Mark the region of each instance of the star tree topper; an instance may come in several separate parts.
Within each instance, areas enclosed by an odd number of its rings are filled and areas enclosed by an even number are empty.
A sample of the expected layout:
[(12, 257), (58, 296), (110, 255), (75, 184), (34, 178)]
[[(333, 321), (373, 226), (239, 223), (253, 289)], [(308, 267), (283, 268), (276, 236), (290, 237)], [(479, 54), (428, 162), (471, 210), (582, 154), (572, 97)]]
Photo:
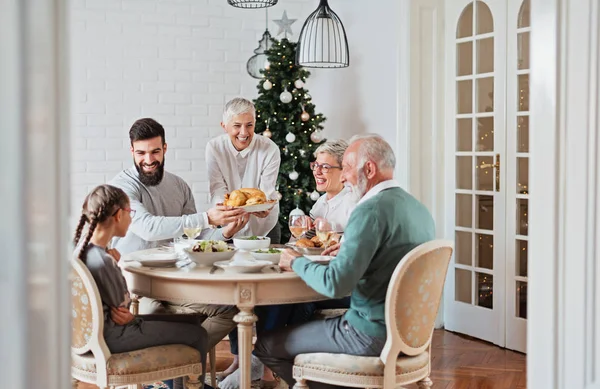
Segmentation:
[(277, 36), (281, 35), (283, 32), (286, 39), (287, 38), (287, 34), (293, 35), (293, 33), (291, 29), (291, 25), (298, 20), (296, 19), (288, 19), (287, 12), (288, 11), (284, 11), (283, 14), (282, 18), (277, 20), (273, 20), (279, 27), (279, 32), (278, 30)]

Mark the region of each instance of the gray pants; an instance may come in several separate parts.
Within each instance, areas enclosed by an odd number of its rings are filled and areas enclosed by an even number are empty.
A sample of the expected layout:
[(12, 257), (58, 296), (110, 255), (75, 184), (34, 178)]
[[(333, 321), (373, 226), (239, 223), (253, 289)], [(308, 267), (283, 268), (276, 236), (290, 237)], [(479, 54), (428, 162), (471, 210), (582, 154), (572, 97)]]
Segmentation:
[[(344, 318), (341, 316), (322, 320), (316, 320), (296, 326), (289, 327), (265, 333), (258, 338), (254, 352), (257, 357), (283, 379), (291, 388), (295, 382), (293, 378), (293, 366), (294, 358), (299, 354), (320, 352), (327, 353), (339, 353), (364, 356), (379, 356), (385, 343), (385, 339), (368, 336), (350, 326)], [(332, 388), (336, 386), (315, 382), (309, 382), (310, 389), (318, 389)]]
[(196, 316), (208, 334), (208, 348), (209, 350), (218, 344), (230, 331), (236, 327), (236, 323), (233, 321), (233, 317), (239, 312), (235, 306), (217, 305), (202, 304), (190, 303), (182, 304), (145, 298), (140, 299), (140, 313), (151, 314), (179, 314), (184, 315), (186, 314)]
[[(206, 365), (206, 355), (208, 350), (206, 330), (201, 326), (201, 322), (197, 316), (187, 315), (141, 315), (125, 326), (106, 324), (104, 332), (104, 338), (111, 353), (123, 353), (155, 346), (182, 344), (192, 347), (199, 351), (203, 367), (200, 382), (204, 384)], [(183, 388), (183, 378), (176, 378), (174, 382), (174, 388)]]

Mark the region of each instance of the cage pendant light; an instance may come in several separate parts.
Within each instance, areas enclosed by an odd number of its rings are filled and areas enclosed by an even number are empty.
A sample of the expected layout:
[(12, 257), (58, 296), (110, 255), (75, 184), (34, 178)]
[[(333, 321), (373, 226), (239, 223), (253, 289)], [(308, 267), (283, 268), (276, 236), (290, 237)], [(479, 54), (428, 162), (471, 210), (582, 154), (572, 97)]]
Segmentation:
[(337, 68), (349, 66), (349, 52), (347, 39), (344, 27), (336, 13), (332, 11), (328, 4), (327, 0), (320, 0), (318, 8), (308, 17), (303, 26), (299, 37), (296, 56), (296, 64), (306, 67), (321, 68)]
[(246, 8), (251, 9), (271, 7), (277, 4), (278, 0), (228, 0), (228, 4), (234, 7), (239, 8)]

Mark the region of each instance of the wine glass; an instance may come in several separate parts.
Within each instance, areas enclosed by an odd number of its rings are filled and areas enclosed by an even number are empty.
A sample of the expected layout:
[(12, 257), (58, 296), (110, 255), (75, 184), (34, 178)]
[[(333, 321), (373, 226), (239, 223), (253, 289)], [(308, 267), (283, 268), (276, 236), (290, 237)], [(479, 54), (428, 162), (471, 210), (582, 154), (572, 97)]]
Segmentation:
[(302, 236), (307, 232), (309, 228), (308, 223), (308, 218), (304, 215), (293, 215), (289, 217), (289, 225), (290, 231), (295, 238), (298, 239)]
[(315, 222), (315, 228), (316, 234), (319, 240), (323, 243), (323, 247), (328, 247), (332, 240), (336, 239), (338, 226), (335, 222), (329, 221), (323, 218), (318, 218)]
[(186, 217), (184, 220), (183, 227), (183, 231), (189, 240), (195, 239), (200, 233), (202, 228), (201, 227), (200, 222), (198, 218), (192, 217)]

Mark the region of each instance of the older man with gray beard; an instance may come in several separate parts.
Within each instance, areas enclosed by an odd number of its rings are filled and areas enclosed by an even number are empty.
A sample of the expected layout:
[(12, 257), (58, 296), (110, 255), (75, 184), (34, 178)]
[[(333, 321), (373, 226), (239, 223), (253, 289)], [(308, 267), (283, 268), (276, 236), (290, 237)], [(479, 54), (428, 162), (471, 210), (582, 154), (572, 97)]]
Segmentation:
[[(341, 353), (364, 356), (376, 356), (380, 354), (386, 341), (385, 310), (385, 298), (388, 285), (395, 268), (404, 255), (417, 246), (435, 238), (435, 229), (433, 219), (425, 206), (401, 188), (393, 178), (395, 156), (389, 144), (376, 134), (353, 137), (343, 159), (342, 181), (352, 186), (353, 190), (361, 198), (351, 215), (344, 233), (344, 240), (335, 259), (327, 265), (312, 262), (292, 250), (284, 251), (279, 265), (283, 270), (296, 272), (308, 285), (321, 294), (330, 298), (340, 298), (351, 293), (350, 309), (342, 316), (327, 320), (315, 320), (262, 335), (257, 342), (254, 354), (290, 385), (294, 384), (292, 372), (294, 359), (298, 354), (311, 353)], [(309, 387), (313, 389), (332, 387), (324, 383), (310, 382)]]

